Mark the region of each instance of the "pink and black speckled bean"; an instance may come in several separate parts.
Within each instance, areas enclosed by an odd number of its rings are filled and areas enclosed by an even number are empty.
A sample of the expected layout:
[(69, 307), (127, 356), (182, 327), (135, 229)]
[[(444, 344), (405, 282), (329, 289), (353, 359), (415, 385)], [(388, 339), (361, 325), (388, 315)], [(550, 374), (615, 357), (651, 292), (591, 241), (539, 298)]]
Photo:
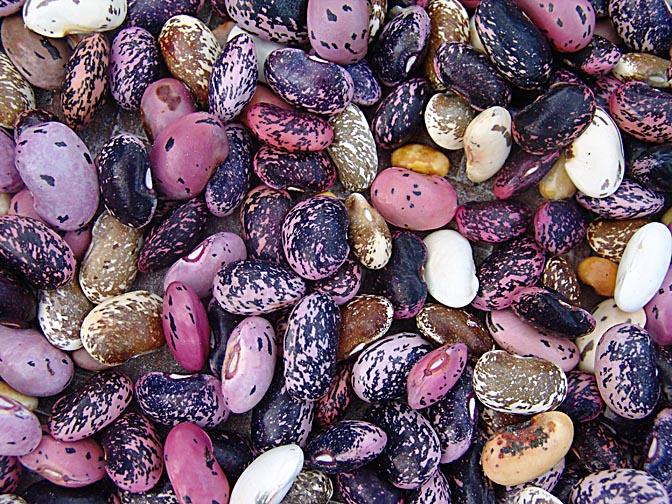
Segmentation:
[(6, 267), (35, 287), (42, 289), (53, 289), (61, 287), (69, 283), (74, 276), (75, 260), (72, 250), (61, 237), (38, 220), (17, 215), (0, 216), (0, 234), (3, 238), (0, 242), (0, 257)]
[(541, 275), (545, 264), (545, 255), (543, 249), (532, 239), (528, 237), (521, 237), (505, 243), (484, 261), (477, 270), (477, 276), (479, 280), (479, 290), (471, 305), (476, 308), (487, 311), (504, 309), (510, 306), (516, 294), (527, 286), (534, 285)]
[(537, 207), (534, 217), (534, 224), (535, 240), (548, 252), (555, 254), (563, 254), (582, 243), (585, 237), (587, 222), (579, 206), (573, 200), (560, 200), (556, 201), (548, 201)]
[(604, 198), (593, 198), (580, 193), (576, 194), (575, 199), (581, 206), (603, 218), (621, 220), (640, 218), (655, 214), (665, 206), (665, 197), (629, 179), (624, 179), (615, 193)]
[(120, 134), (112, 138), (104, 144), (95, 160), (98, 172), (101, 195), (106, 208), (114, 218), (126, 226), (137, 228), (147, 225), (153, 217), (158, 201), (152, 185), (149, 157), (146, 147), (140, 139), (130, 134)]
[(409, 372), (415, 363), (423, 356), (433, 349), (430, 343), (422, 337), (413, 333), (399, 333), (384, 337), (367, 347), (357, 358), (352, 371), (352, 386), (354, 391), (361, 400), (368, 402), (376, 402), (394, 400), (406, 396), (406, 383)]
[(222, 308), (232, 313), (240, 315), (263, 315), (277, 310), (295, 305), (305, 294), (306, 286), (304, 280), (288, 267), (262, 260), (244, 260), (230, 263), (217, 274), (213, 284), (213, 295)]
[(376, 110), (371, 123), (371, 127), (376, 144), (384, 149), (393, 149), (401, 145), (422, 128), (423, 114), (425, 107), (431, 96), (431, 84), (424, 78), (412, 78), (393, 89), (391, 93), (383, 99)]
[(336, 272), (330, 276), (320, 280), (315, 281), (312, 286), (314, 291), (327, 294), (333, 298), (337, 305), (341, 306), (349, 301), (357, 295), (362, 283), (363, 269), (360, 262), (351, 259), (347, 259)]
[(280, 48), (273, 51), (267, 58), (264, 68), (264, 75), (268, 84), (276, 94), (291, 104), (317, 114), (332, 115), (342, 112), (351, 103), (354, 93), (354, 84), (348, 72), (342, 67), (334, 63), (311, 58), (303, 50), (296, 48)]
[(155, 140), (150, 153), (150, 164), (158, 193), (166, 199), (189, 200), (200, 195), (219, 164), (227, 158), (229, 149), (226, 130), (220, 120), (211, 114), (203, 112), (195, 112), (178, 118), (159, 133)]
[(99, 185), (96, 170), (88, 148), (81, 138), (65, 124), (58, 122), (48, 122), (24, 130), (18, 140), (15, 151), (15, 163), (18, 171), (34, 199), (33, 207), (42, 220), (56, 230), (70, 231), (82, 228), (95, 216), (99, 202)]
[(341, 323), (340, 310), (332, 298), (324, 293), (316, 292), (306, 296), (295, 306), (290, 314), (285, 335), (283, 359), (286, 391), (293, 397), (304, 400), (316, 400), (326, 393), (336, 373), (337, 349)]
[(620, 128), (636, 138), (647, 142), (658, 143), (663, 143), (672, 141), (672, 96), (664, 91), (654, 88), (644, 82), (632, 81), (622, 84), (611, 96), (609, 102), (609, 113)]
[(42, 436), (42, 432), (40, 426), (40, 421), (36, 415), (25, 406), (11, 398), (0, 395), (0, 421), (2, 424), (2, 429), (0, 432), (0, 456), (20, 456), (28, 454), (35, 450), (40, 442)]
[(582, 84), (560, 82), (550, 86), (547, 91), (536, 100), (524, 108), (512, 118), (512, 135), (515, 142), (524, 150), (532, 154), (543, 155), (567, 146), (577, 138), (588, 126), (591, 122), (596, 108), (596, 100), (590, 88)]
[(112, 96), (121, 108), (128, 110), (137, 110), (140, 106), (142, 96), (147, 87), (156, 80), (159, 74), (159, 61), (157, 41), (146, 29), (139, 27), (129, 27), (119, 31), (113, 41), (110, 52), (109, 61), (109, 83)]
[(311, 468), (329, 474), (335, 474), (343, 472), (349, 472), (359, 469), (379, 456), (387, 444), (387, 435), (380, 427), (361, 420), (344, 420), (330, 426), (316, 435), (306, 446), (306, 465)]
[(169, 349), (176, 360), (185, 370), (192, 372), (197, 372), (201, 370), (207, 358), (209, 349), (210, 329), (206, 311), (197, 293), (187, 284), (177, 281), (169, 283), (164, 294), (162, 309), (162, 321), (163, 329)]
[(595, 373), (600, 393), (607, 406), (621, 417), (632, 419), (640, 419), (649, 415), (654, 409), (660, 395), (660, 385), (658, 381), (654, 353), (654, 345), (648, 333), (642, 328), (634, 324), (624, 323), (612, 327), (606, 331), (598, 341), (595, 352)]
[(308, 401), (295, 398), (290, 395), (286, 389), (283, 369), (280, 363), (276, 368), (270, 388), (262, 400), (252, 411), (250, 428), (253, 445), (257, 452), (261, 452), (271, 448), (293, 443), (304, 447), (310, 433), (314, 415), (314, 401)]
[(351, 504), (403, 504), (405, 501), (405, 493), (400, 489), (391, 484), (377, 464), (372, 463), (357, 470), (347, 473), (341, 473), (336, 476), (336, 481), (339, 492), (343, 497), (346, 503)]
[(441, 456), (440, 463), (445, 464), (453, 462), (465, 454), (471, 444), (478, 416), (477, 409), (477, 402), (473, 387), (473, 370), (470, 366), (466, 366), (462, 374), (456, 383), (445, 396), (421, 412), (434, 428), (439, 438), (441, 446)]
[(352, 368), (354, 363), (351, 361), (345, 361), (337, 363), (336, 373), (326, 393), (315, 402), (315, 421), (316, 425), (323, 429), (336, 422), (344, 418), (352, 399), (353, 393), (350, 383), (352, 378)]
[(337, 272), (348, 256), (350, 248), (347, 236), (349, 221), (346, 208), (341, 201), (329, 196), (314, 196), (298, 204), (288, 212), (282, 226), (283, 249), (289, 265), (297, 274), (306, 279), (313, 280), (319, 280), (328, 277)]
[(180, 375), (157, 372), (150, 372), (140, 377), (135, 384), (136, 398), (138, 404), (144, 413), (152, 420), (163, 425), (174, 426), (182, 422), (191, 422), (203, 428), (213, 428), (225, 421), (229, 414), (222, 392), (220, 380), (208, 374)]
[(609, 17), (612, 22), (616, 32), (626, 43), (630, 47), (636, 51), (667, 54), (672, 42), (672, 23), (670, 19), (669, 6), (665, 1), (649, 0), (609, 0)]
[(256, 153), (253, 160), (254, 171), (263, 183), (274, 189), (286, 189), (310, 192), (322, 192), (330, 189), (336, 180), (337, 175), (336, 168), (326, 152), (322, 151), (316, 152), (288, 152), (274, 148), (269, 145), (264, 145)]
[(412, 318), (420, 311), (427, 298), (427, 288), (423, 274), (423, 268), (427, 258), (427, 250), (423, 241), (416, 234), (406, 231), (397, 231), (392, 236), (392, 253), (389, 261), (382, 269), (371, 272), (375, 292), (386, 297), (392, 302), (394, 309), (394, 319), (400, 319)]
[(642, 468), (648, 473), (662, 483), (665, 487), (668, 493), (672, 493), (672, 409), (666, 408), (658, 412), (656, 415), (643, 452), (646, 457)]
[(170, 18), (176, 15), (185, 14), (194, 16), (203, 5), (203, 0), (128, 0), (128, 7), (125, 25), (142, 27), (149, 31), (152, 35), (158, 35), (166, 21)]
[(574, 504), (609, 504), (615, 502), (626, 502), (630, 504), (665, 504), (669, 502), (669, 496), (663, 485), (655, 478), (646, 472), (636, 469), (628, 468), (601, 471), (590, 474), (577, 482), (571, 492), (569, 500)]
[(484, 202), (468, 202), (460, 206), (456, 212), (455, 219), (460, 234), (472, 241), (483, 241), (489, 243), (501, 243), (517, 237), (524, 234), (533, 217), (529, 208), (523, 203), (516, 201), (493, 200)]
[(187, 422), (175, 426), (169, 433), (166, 439), (163, 455), (167, 474), (179, 502), (184, 503), (225, 503), (229, 502), (230, 488), (228, 480), (214, 456), (214, 451), (212, 441), (206, 432), (192, 423)]
[(407, 79), (422, 62), (421, 56), (428, 41), (430, 29), (430, 19), (425, 9), (419, 6), (414, 5), (405, 9), (386, 23), (383, 29), (371, 46), (369, 60), (372, 68), (383, 85), (390, 87), (396, 86)]
[(66, 123), (73, 129), (80, 129), (91, 123), (96, 112), (101, 108), (104, 103), (109, 86), (108, 81), (108, 70), (110, 47), (106, 37), (101, 33), (93, 33), (80, 41), (67, 63), (61, 94), (61, 105)]
[(380, 99), (382, 95), (382, 91), (381, 86), (372, 69), (366, 60), (361, 60), (358, 62), (350, 65), (344, 66), (345, 70), (349, 73), (353, 81), (354, 87), (354, 92), (352, 102), (359, 106), (370, 106), (376, 104)]
[(253, 316), (245, 318), (233, 330), (227, 343), (227, 347), (221, 373), (222, 381), (222, 390), (227, 406), (233, 413), (240, 414), (249, 411), (260, 402), (270, 386), (272, 379), (277, 359), (278, 351), (275, 332), (271, 324), (265, 318)]
[(512, 198), (521, 194), (528, 189), (538, 184), (541, 179), (548, 173), (559, 158), (562, 152), (562, 148), (543, 155), (537, 155), (531, 154), (521, 149), (514, 149), (504, 165), (499, 171), (494, 181), (493, 192), (496, 197), (500, 199), (507, 199)]
[(20, 328), (28, 328), (33, 326), (36, 318), (37, 310), (37, 300), (36, 293), (23, 281), (18, 278), (12, 273), (6, 270), (0, 270), (0, 324)]
[(249, 259), (256, 259), (269, 260), (280, 264), (285, 261), (282, 246), (282, 224), (286, 215), (293, 205), (291, 197), (286, 191), (275, 189), (262, 185), (254, 188), (247, 194), (240, 209), (242, 236), (247, 248)]
[(516, 86), (522, 89), (538, 89), (548, 82), (553, 56), (550, 46), (542, 33), (524, 13), (520, 7), (512, 0), (481, 0), (475, 12), (475, 23), (477, 32), (488, 56), (502, 74)]
[(383, 429), (387, 435), (388, 441), (380, 459), (380, 464), (387, 477), (395, 486), (405, 489), (415, 489), (430, 479), (433, 473), (438, 467), (440, 456), (440, 442), (434, 430), (428, 421), (417, 412), (403, 403), (393, 401), (374, 405), (367, 409), (364, 418)]
[(73, 441), (86, 438), (91, 436), (111, 423), (121, 415), (131, 402), (133, 398), (133, 382), (126, 374), (111, 369), (94, 375), (80, 388), (71, 394), (62, 397), (53, 404), (48, 421), (49, 430), (54, 438), (64, 441)]
[(60, 486), (75, 488), (86, 486), (105, 478), (103, 450), (97, 442), (91, 438), (70, 442), (58, 441), (44, 431), (39, 445), (32, 453), (19, 457), (19, 461), (25, 468), (38, 473), (47, 480)]
[(366, 55), (368, 50), (370, 34), (370, 13), (371, 5), (365, 0), (329, 0), (320, 2), (308, 2), (307, 20), (310, 42), (313, 49), (320, 57), (339, 64), (346, 65), (362, 60)]
[(194, 248), (202, 239), (205, 231), (208, 212), (204, 201), (199, 198), (195, 198), (180, 205), (155, 227), (151, 229), (145, 240), (138, 259), (138, 270), (143, 273), (157, 271), (168, 266)]
[(436, 470), (429, 480), (416, 489), (407, 492), (407, 497), (406, 504), (442, 503), (447, 503), (452, 502), (452, 495), (449, 484), (442, 471)]
[(563, 63), (587, 76), (594, 77), (606, 76), (616, 65), (621, 58), (622, 52), (618, 46), (605, 38), (598, 35), (594, 35), (590, 43), (584, 48), (579, 51), (571, 53), (567, 53), (563, 55)]
[(326, 120), (321, 117), (306, 111), (285, 109), (270, 103), (259, 102), (247, 110), (247, 122), (251, 130), (258, 139), (274, 147), (288, 152), (305, 151), (321, 151), (330, 145), (334, 137), (334, 132), (332, 127)]
[(154, 426), (148, 418), (138, 412), (129, 412), (113, 423), (105, 432), (101, 438), (101, 444), (105, 454), (105, 470), (116, 486), (123, 490), (139, 493), (148, 491), (157, 484), (162, 474), (164, 466), (162, 443)]
[(511, 306), (514, 313), (520, 318), (543, 330), (570, 338), (581, 336), (589, 333), (595, 329), (596, 322), (593, 316), (587, 311), (577, 306), (572, 305), (564, 296), (548, 288), (531, 286), (523, 289), (514, 296)]
[(445, 88), (464, 98), (475, 109), (481, 111), (493, 106), (507, 107), (511, 99), (511, 91), (510, 86), (485, 55), (475, 50), (470, 44), (459, 42), (445, 42), (439, 46), (434, 55), (434, 65), (436, 74)]
[(208, 101), (209, 111), (224, 123), (228, 122), (238, 115), (251, 100), (256, 89), (258, 76), (257, 59), (254, 43), (247, 34), (241, 33), (226, 43), (214, 64), (211, 72), (208, 91)]
[[(13, 138), (9, 133), (2, 129), (0, 133), (0, 190), (4, 192), (9, 192), (13, 193), (23, 188), (24, 184), (18, 171), (15, 164), (15, 142)], [(16, 137), (18, 140), (18, 133)]]
[(246, 30), (264, 40), (269, 40), (285, 44), (301, 44), (308, 43), (307, 20), (307, 8), (308, 0), (288, 1), (269, 3), (264, 0), (224, 0), (224, 4), (229, 15), (237, 24)]
[(205, 201), (210, 212), (217, 217), (224, 217), (231, 214), (241, 203), (249, 188), (252, 169), (252, 137), (246, 128), (239, 124), (229, 124), (226, 128), (229, 150), (226, 160), (219, 164), (213, 176), (208, 180), (205, 191)]
[(13, 493), (18, 487), (20, 477), (22, 473), (22, 469), (17, 457), (4, 456), (0, 456), (0, 494), (6, 494)]
[(567, 395), (564, 401), (558, 406), (557, 410), (563, 412), (569, 416), (574, 423), (594, 421), (606, 407), (600, 395), (595, 376), (591, 373), (577, 370), (571, 370), (567, 375), (568, 384), (567, 391)]
[(654, 191), (665, 192), (672, 192), (672, 144), (664, 144), (651, 147), (638, 156), (629, 163), (629, 174), (639, 182)]
[(410, 370), (407, 380), (407, 404), (414, 409), (424, 408), (439, 401), (458, 381), (466, 366), (468, 348), (463, 342), (462, 343), (448, 344), (433, 350), (419, 359)]

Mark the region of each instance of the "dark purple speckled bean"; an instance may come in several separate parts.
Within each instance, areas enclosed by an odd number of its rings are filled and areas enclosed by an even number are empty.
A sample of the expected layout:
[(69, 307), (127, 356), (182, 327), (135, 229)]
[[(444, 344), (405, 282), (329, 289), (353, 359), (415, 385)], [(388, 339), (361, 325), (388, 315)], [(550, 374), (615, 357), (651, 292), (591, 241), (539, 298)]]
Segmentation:
[(430, 30), (430, 19), (425, 9), (415, 5), (405, 9), (386, 23), (383, 29), (371, 47), (369, 58), (372, 68), (383, 84), (390, 87), (395, 86), (407, 79), (422, 62), (421, 56), (427, 43)]
[(246, 30), (264, 40), (270, 40), (286, 44), (303, 44), (308, 42), (307, 23), (307, 6), (308, 0), (299, 0), (288, 2), (269, 3), (264, 0), (249, 1), (245, 0), (218, 0), (219, 4), (224, 3), (227, 12), (236, 23)]
[(573, 370), (566, 374), (568, 382), (567, 391), (567, 395), (564, 401), (558, 406), (557, 410), (569, 415), (573, 422), (588, 422), (597, 418), (605, 408), (605, 404), (600, 395), (595, 376), (594, 374), (577, 370)]
[(105, 432), (101, 439), (101, 444), (105, 454), (105, 469), (108, 475), (120, 489), (133, 492), (146, 492), (157, 484), (162, 474), (164, 465), (163, 456), (163, 446), (154, 426), (148, 418), (138, 412), (129, 412), (115, 421)]
[(398, 333), (383, 337), (367, 347), (356, 359), (352, 372), (352, 388), (359, 398), (366, 402), (376, 402), (400, 399), (406, 395), (406, 384), (409, 372), (415, 363), (423, 356), (432, 350), (432, 345), (422, 337), (413, 333)]
[(340, 200), (329, 196), (321, 196), (317, 195), (303, 201), (291, 209), (286, 216), (282, 226), (282, 235), (283, 247), (288, 264), (298, 275), (309, 280), (319, 280), (336, 273), (347, 258), (350, 250), (347, 234), (349, 221), (346, 208)]
[(392, 401), (369, 406), (363, 418), (380, 427), (386, 432), (388, 440), (380, 459), (381, 466), (388, 479), (397, 487), (405, 489), (415, 489), (430, 479), (433, 473), (438, 467), (441, 452), (439, 439), (431, 425), (420, 413), (403, 403)]
[(583, 207), (606, 219), (624, 220), (645, 217), (656, 213), (662, 209), (665, 204), (665, 197), (629, 179), (624, 179), (615, 193), (604, 198), (595, 198), (587, 196), (579, 192), (575, 197), (577, 202)]
[(157, 206), (157, 199), (153, 186), (148, 153), (145, 146), (140, 139), (133, 135), (127, 134), (121, 134), (113, 137), (103, 145), (95, 160), (98, 171), (101, 195), (106, 208), (115, 219), (127, 226), (137, 228), (143, 227), (149, 223), (153, 216)]
[(314, 401), (309, 401), (297, 399), (291, 396), (286, 389), (282, 365), (278, 365), (275, 371), (271, 386), (260, 403), (253, 409), (251, 417), (251, 435), (254, 448), (259, 452), (275, 447), (293, 443), (304, 447), (311, 431), (314, 413)]
[(204, 374), (184, 375), (156, 372), (150, 372), (140, 377), (136, 383), (136, 399), (143, 412), (154, 421), (167, 426), (174, 426), (181, 422), (192, 422), (205, 428), (213, 428), (225, 421), (229, 414), (222, 393), (220, 380), (210, 375)]
[(598, 35), (594, 35), (590, 43), (584, 48), (576, 52), (568, 53), (563, 54), (563, 62), (581, 73), (591, 77), (600, 77), (608, 74), (618, 62), (623, 53), (617, 45), (603, 37)]
[(586, 85), (560, 82), (550, 86), (544, 94), (513, 116), (511, 130), (514, 141), (524, 150), (533, 154), (543, 155), (567, 146), (579, 136), (588, 126), (591, 122), (596, 106), (595, 98), (591, 90)]
[(645, 458), (643, 469), (663, 484), (669, 495), (672, 491), (672, 409), (666, 408), (658, 412), (655, 416), (653, 426), (650, 432), (644, 450)]
[(383, 99), (377, 108), (371, 123), (371, 128), (376, 144), (385, 149), (393, 149), (404, 143), (422, 127), (424, 109), (431, 96), (431, 84), (424, 78), (413, 78), (395, 87), (390, 94)]
[(510, 306), (515, 295), (525, 287), (535, 284), (541, 275), (545, 264), (545, 255), (543, 251), (535, 241), (528, 237), (521, 237), (504, 244), (487, 258), (477, 269), (477, 276), (479, 280), (479, 289), (475, 298), (472, 302), (472, 306), (481, 310), (500, 310)]
[(326, 393), (336, 372), (337, 351), (341, 322), (340, 310), (332, 298), (326, 294), (316, 292), (306, 296), (295, 306), (290, 314), (284, 341), (284, 351), (283, 355), (285, 384), (288, 393), (297, 399), (316, 400)]
[(555, 254), (563, 254), (582, 243), (585, 237), (587, 222), (577, 204), (571, 200), (560, 200), (558, 201), (547, 201), (537, 207), (534, 217), (535, 240), (548, 252)]
[(229, 150), (226, 160), (219, 164), (213, 176), (208, 180), (205, 191), (205, 200), (210, 213), (217, 217), (223, 217), (231, 214), (240, 205), (249, 189), (252, 166), (252, 137), (246, 128), (239, 124), (229, 123), (226, 128)]
[(59, 398), (52, 406), (48, 422), (50, 433), (57, 439), (64, 441), (74, 441), (91, 436), (111, 423), (123, 413), (133, 399), (133, 381), (125, 374), (115, 370), (109, 370), (94, 375), (80, 388), (71, 394)]
[(374, 74), (369, 64), (366, 60), (360, 60), (359, 62), (345, 66), (345, 70), (349, 73), (353, 81), (354, 87), (354, 91), (352, 103), (359, 106), (369, 106), (373, 105), (379, 101), (382, 95), (382, 91), (381, 86)]
[(341, 473), (336, 476), (336, 480), (339, 492), (343, 497), (347, 504), (403, 504), (405, 501), (403, 492), (389, 481), (377, 464), (372, 463), (357, 470), (347, 473)]
[(343, 472), (351, 472), (360, 468), (377, 458), (384, 449), (387, 442), (387, 435), (381, 428), (368, 422), (357, 420), (345, 420), (333, 424), (326, 429), (318, 433), (306, 446), (306, 465), (311, 468), (329, 474), (335, 474)]
[(427, 257), (427, 250), (422, 240), (416, 235), (408, 231), (398, 231), (392, 235), (392, 254), (389, 261), (382, 269), (371, 272), (373, 279), (375, 292), (388, 298), (394, 306), (394, 319), (400, 319), (412, 318), (422, 309), (427, 297), (427, 288), (423, 276), (423, 267)]
[(672, 25), (669, 14), (669, 7), (666, 2), (652, 1), (647, 0), (632, 2), (620, 0), (609, 0), (608, 13), (616, 32), (625, 42), (631, 48), (636, 51), (659, 53), (667, 53), (672, 43)]
[(310, 192), (321, 192), (329, 190), (336, 180), (337, 174), (335, 166), (325, 151), (313, 152), (287, 152), (265, 144), (256, 153), (253, 160), (254, 171), (263, 183), (274, 189), (285, 189)]
[(360, 289), (362, 282), (363, 269), (360, 262), (351, 259), (347, 259), (336, 272), (330, 276), (320, 280), (315, 281), (312, 286), (314, 291), (320, 292), (330, 295), (339, 306), (343, 305), (356, 296)]
[(538, 89), (548, 82), (553, 58), (551, 48), (543, 34), (513, 0), (481, 0), (475, 12), (475, 27), (486, 53), (501, 73), (516, 86), (522, 89)]
[(1, 215), (0, 220), (0, 234), (3, 238), (0, 242), (0, 256), (6, 267), (34, 286), (40, 289), (56, 289), (65, 285), (71, 281), (75, 271), (75, 259), (69, 245), (57, 234), (39, 221), (31, 218), (18, 215)]
[(143, 244), (138, 261), (138, 270), (143, 273), (157, 271), (168, 266), (190, 251), (202, 240), (205, 229), (208, 212), (204, 201), (200, 198), (194, 198), (177, 207), (155, 227), (151, 229)]
[(668, 504), (669, 496), (663, 485), (655, 478), (644, 471), (628, 468), (624, 469), (605, 470), (593, 473), (579, 480), (572, 489), (570, 500), (573, 504), (607, 504), (620, 501), (632, 504)]
[(472, 241), (483, 241), (489, 243), (497, 243), (504, 242), (524, 234), (532, 218), (532, 214), (529, 208), (523, 203), (516, 201), (493, 200), (484, 202), (467, 202), (458, 208), (455, 216), (455, 220), (460, 234)]
[(181, 14), (195, 15), (203, 4), (202, 0), (128, 0), (128, 8), (125, 23), (130, 26), (139, 26), (144, 28), (154, 35), (158, 35), (166, 21), (173, 16)]
[(587, 311), (577, 306), (572, 305), (564, 296), (548, 288), (529, 286), (516, 293), (512, 300), (511, 307), (514, 313), (520, 318), (543, 330), (570, 338), (581, 336), (589, 333), (595, 329), (596, 322), (593, 316)]
[(443, 86), (467, 100), (474, 109), (481, 111), (493, 106), (507, 107), (511, 99), (511, 91), (510, 86), (485, 55), (477, 51), (467, 43), (450, 41), (441, 44), (435, 53), (434, 58), (435, 71)]
[(623, 84), (612, 94), (609, 103), (609, 113), (621, 129), (640, 140), (655, 143), (663, 143), (672, 141), (672, 122), (670, 118), (672, 114), (672, 96), (643, 82), (637, 81), (632, 81)]
[(284, 253), (282, 246), (282, 224), (286, 215), (293, 205), (292, 199), (286, 191), (274, 189), (264, 185), (260, 185), (251, 190), (246, 196), (240, 209), (242, 236), (247, 248), (249, 259), (256, 259), (269, 260), (278, 263), (285, 262)]
[(300, 48), (279, 48), (270, 53), (264, 67), (264, 75), (269, 86), (282, 98), (289, 103), (317, 114), (334, 115), (344, 111), (352, 100), (354, 93), (354, 84), (348, 72), (340, 66), (331, 62), (312, 58)]
[(654, 145), (635, 158), (629, 165), (629, 174), (638, 181), (652, 190), (663, 192), (668, 192), (672, 191), (672, 145), (668, 144)]
[(561, 149), (542, 155), (537, 155), (531, 154), (521, 149), (514, 148), (504, 165), (499, 171), (494, 182), (493, 192), (496, 197), (500, 199), (508, 199), (519, 195), (536, 184), (548, 173), (559, 158), (562, 152)]

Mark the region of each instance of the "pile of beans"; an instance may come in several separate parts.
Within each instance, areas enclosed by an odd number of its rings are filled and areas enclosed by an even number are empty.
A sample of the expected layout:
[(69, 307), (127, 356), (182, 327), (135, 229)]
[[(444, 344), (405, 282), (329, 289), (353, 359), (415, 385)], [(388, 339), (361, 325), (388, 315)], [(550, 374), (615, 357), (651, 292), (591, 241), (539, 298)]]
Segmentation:
[(244, 0), (0, 0), (0, 503), (358, 504), (525, 503), (668, 503), (672, 490), (672, 216), (668, 195), (672, 190), (672, 17), (667, 0)]

